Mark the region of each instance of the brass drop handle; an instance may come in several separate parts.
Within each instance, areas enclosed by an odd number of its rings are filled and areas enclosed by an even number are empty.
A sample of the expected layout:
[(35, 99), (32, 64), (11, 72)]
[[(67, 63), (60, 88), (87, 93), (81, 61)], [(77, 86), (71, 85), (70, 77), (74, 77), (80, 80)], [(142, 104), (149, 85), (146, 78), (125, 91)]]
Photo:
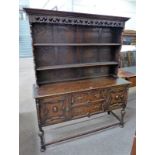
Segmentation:
[(58, 112), (58, 108), (59, 107), (55, 106), (52, 108), (53, 112)]
[(74, 103), (74, 99), (72, 97), (71, 102), (72, 106)]
[(117, 99), (120, 97), (117, 95), (114, 97)]

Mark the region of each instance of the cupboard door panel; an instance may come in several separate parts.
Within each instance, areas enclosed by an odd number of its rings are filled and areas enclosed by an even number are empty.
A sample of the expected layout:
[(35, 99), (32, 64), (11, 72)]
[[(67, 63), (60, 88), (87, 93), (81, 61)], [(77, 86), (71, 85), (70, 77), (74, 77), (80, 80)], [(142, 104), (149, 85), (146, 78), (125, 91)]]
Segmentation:
[(40, 119), (42, 120), (40, 120), (43, 126), (54, 124), (55, 124), (65, 121), (66, 117), (65, 119), (65, 110), (67, 106), (66, 101), (66, 99), (64, 97), (60, 96), (56, 97), (46, 98), (40, 100)]

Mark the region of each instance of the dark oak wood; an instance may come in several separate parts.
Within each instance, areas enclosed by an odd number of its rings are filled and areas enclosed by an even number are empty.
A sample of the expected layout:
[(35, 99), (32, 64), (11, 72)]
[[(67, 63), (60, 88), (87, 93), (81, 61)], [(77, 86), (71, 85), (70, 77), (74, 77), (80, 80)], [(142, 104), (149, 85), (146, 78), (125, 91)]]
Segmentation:
[(80, 80), (76, 81), (59, 83), (44, 85), (38, 88), (36, 86), (35, 91), (35, 97), (40, 103), (40, 113), (41, 117), (40, 119), (42, 126), (45, 126), (55, 124), (62, 122), (79, 118), (84, 117), (89, 117), (92, 115), (100, 113), (107, 111), (116, 109), (121, 108), (123, 104), (125, 106), (127, 98), (127, 93), (128, 87), (130, 83), (120, 78), (106, 77), (102, 77), (104, 78), (97, 78), (86, 80)]
[(76, 18), (81, 17), (90, 19), (94, 18), (94, 19), (98, 18), (97, 19), (107, 20), (105, 19), (110, 20), (122, 21), (124, 22), (130, 19), (126, 17), (111, 16), (105, 15), (99, 15), (87, 13), (76, 12), (60, 11), (47, 10), (41, 9), (40, 9), (24, 8), (26, 12), (30, 15), (44, 15), (48, 16), (47, 15), (51, 16), (54, 15), (62, 17), (62, 16), (66, 17), (70, 16), (68, 17), (72, 17)]
[(74, 92), (78, 92), (90, 90), (101, 88), (105, 88), (109, 87), (120, 86), (129, 84), (131, 83), (121, 78), (107, 77), (100, 77), (86, 80), (81, 80), (66, 82), (57, 83), (53, 84), (49, 84), (43, 85), (40, 87), (34, 86), (35, 96), (35, 98), (40, 98), (44, 97), (51, 96), (59, 94), (65, 94)]
[(35, 43), (34, 46), (119, 46), (122, 44), (118, 43)]
[(51, 66), (39, 67), (35, 70), (41, 71), (42, 70), (47, 70), (58, 69), (73, 68), (86, 67), (97, 66), (101, 66), (114, 65), (118, 65), (118, 62), (115, 62), (112, 61), (108, 62), (100, 62), (88, 63), (74, 64), (59, 65)]
[[(84, 135), (104, 129), (105, 127), (97, 129), (71, 137), (57, 140), (49, 143), (45, 143), (43, 127), (60, 123), (80, 118), (87, 117), (101, 113), (106, 112), (110, 115), (111, 114), (118, 120), (120, 125), (123, 127), (124, 123), (125, 108), (127, 103), (127, 95), (130, 82), (117, 77), (119, 64), (119, 54), (122, 43), (122, 33), (124, 28), (125, 22), (129, 19), (125, 17), (120, 17), (99, 15), (79, 13), (34, 9), (25, 9), (29, 16), (29, 20), (31, 27), (32, 41), (35, 69), (36, 81), (36, 85), (34, 85), (34, 96), (36, 101), (41, 143), (41, 150), (45, 150), (47, 145), (59, 142)], [(121, 109), (121, 116), (120, 118), (112, 111), (116, 109)]]

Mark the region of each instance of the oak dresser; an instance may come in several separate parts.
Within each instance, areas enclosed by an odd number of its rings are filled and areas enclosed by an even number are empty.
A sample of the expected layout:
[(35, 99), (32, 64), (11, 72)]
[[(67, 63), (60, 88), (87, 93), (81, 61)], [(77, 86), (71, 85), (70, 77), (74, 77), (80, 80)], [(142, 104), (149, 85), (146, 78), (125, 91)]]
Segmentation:
[[(124, 122), (125, 109), (127, 102), (128, 90), (130, 83), (123, 79), (117, 77), (119, 62), (119, 54), (122, 43), (122, 33), (126, 22), (130, 18), (79, 13), (46, 10), (24, 8), (29, 17), (32, 39), (34, 66), (36, 78), (36, 83), (34, 86), (34, 94), (36, 102), (41, 143), (41, 151), (45, 150), (47, 145), (52, 144), (76, 137), (70, 137), (57, 141), (53, 141), (49, 143), (45, 143), (43, 126), (44, 127), (80, 118), (87, 117), (101, 113), (106, 112), (116, 117), (120, 121), (116, 124), (120, 124), (123, 128)], [(105, 127), (77, 135), (77, 137), (91, 133), (102, 129)], [(119, 117), (112, 111), (116, 109), (120, 109), (121, 117)]]

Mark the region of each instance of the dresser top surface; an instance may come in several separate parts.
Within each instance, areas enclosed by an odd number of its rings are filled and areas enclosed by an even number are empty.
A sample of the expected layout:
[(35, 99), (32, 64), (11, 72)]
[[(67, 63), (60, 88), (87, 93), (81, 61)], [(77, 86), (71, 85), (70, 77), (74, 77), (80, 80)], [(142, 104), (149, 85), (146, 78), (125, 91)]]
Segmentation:
[(131, 83), (121, 78), (105, 77), (99, 77), (101, 78), (96, 78), (84, 80), (73, 81), (67, 82), (55, 83), (51, 84), (43, 85), (39, 87), (36, 87), (34, 84), (34, 97), (37, 98), (47, 97), (49, 96), (65, 94), (75, 92), (85, 91), (93, 89), (103, 88), (115, 86), (130, 84)]
[(85, 13), (75, 12), (59, 11), (48, 10), (42, 9), (26, 8), (23, 9), (30, 15), (39, 15), (54, 16), (52, 15), (67, 17), (75, 17), (90, 18), (106, 20), (113, 20), (124, 21), (124, 22), (130, 19), (127, 17), (113, 16), (105, 15), (95, 14)]

